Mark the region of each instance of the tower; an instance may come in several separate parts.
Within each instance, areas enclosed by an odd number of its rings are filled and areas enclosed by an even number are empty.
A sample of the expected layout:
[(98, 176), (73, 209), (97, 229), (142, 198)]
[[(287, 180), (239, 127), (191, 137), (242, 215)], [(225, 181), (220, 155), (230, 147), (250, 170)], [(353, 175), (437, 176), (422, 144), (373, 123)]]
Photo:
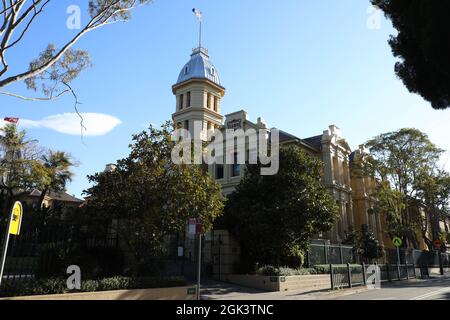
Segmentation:
[(223, 121), (223, 117), (220, 113), (220, 101), (225, 93), (225, 88), (221, 86), (217, 70), (209, 59), (208, 50), (200, 46), (200, 47), (193, 49), (190, 60), (185, 64), (180, 73), (177, 82), (172, 87), (173, 94), (176, 96), (176, 109), (172, 116), (173, 121), (176, 127), (185, 129), (190, 132), (192, 137), (194, 137), (194, 123), (201, 123), (201, 139), (206, 139), (206, 131), (220, 127)]

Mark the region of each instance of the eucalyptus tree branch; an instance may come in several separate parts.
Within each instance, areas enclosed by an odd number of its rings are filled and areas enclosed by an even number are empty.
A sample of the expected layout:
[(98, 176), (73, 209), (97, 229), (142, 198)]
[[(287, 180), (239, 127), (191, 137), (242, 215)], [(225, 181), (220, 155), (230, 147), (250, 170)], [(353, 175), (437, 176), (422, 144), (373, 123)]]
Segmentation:
[[(45, 63), (35, 68), (0, 80), (0, 87), (3, 87), (14, 82), (22, 81), (40, 74), (45, 71), (58, 61), (82, 36), (91, 31), (111, 23), (110, 19), (117, 17), (118, 14), (129, 12), (137, 6), (136, 1), (132, 1), (124, 7), (119, 7), (122, 1), (123, 0), (115, 0), (101, 8), (91, 19), (87, 25), (70, 40), (52, 57)], [(17, 20), (15, 14), (9, 25), (11, 26), (6, 29), (5, 38), (7, 37), (8, 32)], [(0, 72), (0, 76), (7, 71)], [(5, 53), (0, 51), (0, 56)], [(39, 2), (43, 0), (35, 0)]]
[(29, 97), (21, 95), (6, 91), (0, 90), (0, 94), (8, 96), (17, 98), (28, 101), (50, 101), (59, 99), (60, 97), (66, 93), (67, 93), (71, 90), (69, 90), (68, 89), (61, 92), (54, 96), (46, 97)]

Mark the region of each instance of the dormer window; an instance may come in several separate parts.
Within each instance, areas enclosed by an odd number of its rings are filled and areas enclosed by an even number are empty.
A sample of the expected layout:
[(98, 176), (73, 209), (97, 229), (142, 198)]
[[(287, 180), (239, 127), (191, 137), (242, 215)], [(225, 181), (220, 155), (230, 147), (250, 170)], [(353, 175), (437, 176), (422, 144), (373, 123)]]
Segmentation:
[(189, 66), (185, 66), (184, 69), (184, 73), (186, 76), (189, 72)]
[(210, 70), (211, 75), (214, 76), (215, 76), (216, 72), (215, 68), (213, 67), (211, 67)]

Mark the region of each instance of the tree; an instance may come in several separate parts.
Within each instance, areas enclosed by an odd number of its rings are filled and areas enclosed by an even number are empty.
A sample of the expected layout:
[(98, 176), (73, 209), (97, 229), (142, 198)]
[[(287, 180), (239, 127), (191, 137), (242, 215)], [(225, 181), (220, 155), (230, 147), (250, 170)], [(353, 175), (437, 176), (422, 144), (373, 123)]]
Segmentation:
[(447, 223), (449, 210), (450, 198), (450, 176), (447, 172), (440, 170), (436, 170), (433, 172), (426, 172), (421, 175), (418, 184), (418, 199), (424, 204), (425, 214), (420, 216), (422, 236), (430, 251), (434, 249), (433, 241), (437, 239), (444, 240), (447, 240), (441, 229), (440, 222), (442, 221), (447, 228), (446, 232), (448, 232), (448, 227)]
[(383, 255), (383, 249), (373, 232), (369, 230), (369, 228), (367, 225), (363, 224), (359, 230), (353, 231), (348, 234), (346, 239), (343, 243), (349, 244), (353, 246), (355, 252), (362, 258), (365, 263), (371, 263), (375, 259), (381, 258)]
[(87, 178), (95, 184), (85, 192), (88, 197), (88, 211), (96, 217), (105, 220), (110, 225), (112, 220), (119, 221), (118, 230), (120, 238), (124, 240), (134, 255), (141, 272), (147, 272), (154, 260), (162, 255), (163, 245), (166, 236), (175, 235), (185, 230), (188, 219), (193, 218), (200, 218), (206, 230), (210, 229), (215, 219), (222, 213), (223, 203), (220, 185), (212, 180), (209, 174), (198, 165), (174, 164), (171, 159), (171, 152), (175, 145), (171, 139), (172, 127), (168, 122), (159, 130), (150, 126), (149, 130), (133, 136), (133, 142), (130, 146), (131, 151), (128, 157), (117, 161), (117, 166), (113, 171), (94, 174)]
[(391, 20), (394, 27), (399, 33), (395, 36), (391, 36), (389, 43), (392, 49), (393, 55), (401, 60), (395, 64), (395, 72), (410, 92), (419, 94), (426, 100), (430, 102), (434, 109), (444, 109), (450, 107), (450, 62), (448, 58), (450, 54), (450, 45), (448, 41), (450, 37), (450, 29), (448, 25), (448, 14), (450, 10), (450, 1), (406, 0), (371, 0), (372, 4), (382, 9), (387, 18)]
[(310, 238), (317, 233), (330, 231), (337, 216), (337, 207), (331, 195), (321, 182), (323, 172), (323, 163), (319, 160), (308, 155), (297, 146), (280, 148), (280, 170), (276, 175), (268, 176), (260, 176), (260, 165), (248, 165), (243, 179), (227, 200), (222, 223), (240, 241), (242, 267), (248, 271), (257, 263), (265, 264), (298, 266), (301, 262), (302, 256), (308, 248)]
[(405, 128), (397, 131), (382, 134), (365, 143), (371, 154), (365, 159), (363, 171), (367, 174), (376, 178), (378, 185), (373, 196), (378, 200), (375, 210), (387, 214), (390, 236), (401, 236), (406, 240), (410, 240), (415, 248), (419, 247), (415, 231), (417, 226), (418, 214), (414, 211), (416, 204), (412, 200), (419, 200), (419, 184), (424, 172), (432, 172), (437, 166), (437, 162), (443, 151), (435, 146), (429, 139), (427, 135), (416, 129)]
[(28, 140), (25, 131), (17, 131), (16, 125), (7, 125), (0, 129), (3, 134), (0, 137), (0, 171), (1, 179), (0, 186), (2, 206), (2, 212), (4, 215), (12, 204), (13, 199), (19, 192), (23, 192), (36, 186), (36, 182), (33, 178), (34, 170), (36, 167), (40, 152), (39, 152), (36, 140)]
[(40, 204), (47, 191), (64, 191), (67, 182), (71, 179), (72, 175), (71, 168), (73, 164), (68, 156), (65, 152), (57, 151), (45, 151), (39, 145), (37, 140), (32, 140), (28, 139), (24, 130), (18, 131), (15, 125), (9, 124), (0, 129), (3, 134), (0, 137), (0, 197), (2, 212), (5, 215), (14, 200), (15, 199), (35, 189), (42, 190)]
[(84, 1), (88, 8), (89, 20), (72, 38), (67, 40), (60, 48), (51, 43), (40, 53), (36, 59), (19, 67), (11, 68), (8, 63), (7, 55), (23, 47), (24, 40), (38, 18), (43, 17), (46, 8), (57, 0), (12, 0), (8, 1), (4, 0), (0, 4), (0, 88), (3, 88), (15, 82), (25, 82), (28, 89), (42, 91), (43, 97), (36, 98), (24, 96), (7, 91), (0, 90), (0, 94), (3, 94), (27, 100), (49, 100), (56, 99), (68, 92), (74, 96), (77, 105), (76, 96), (70, 85), (71, 81), (79, 75), (81, 71), (91, 65), (90, 58), (87, 51), (72, 47), (86, 34), (101, 27), (120, 21), (128, 21), (131, 17), (131, 11), (138, 6), (150, 3), (153, 0), (88, 0)]
[(45, 197), (49, 191), (57, 192), (61, 192), (66, 190), (66, 183), (72, 181), (73, 173), (70, 169), (74, 165), (71, 160), (69, 155), (65, 152), (59, 151), (53, 151), (49, 150), (48, 154), (44, 154), (41, 159), (42, 161), (43, 170), (38, 170), (38, 175), (35, 179), (42, 179), (42, 187), (41, 194), (39, 200), (39, 208), (42, 208)]

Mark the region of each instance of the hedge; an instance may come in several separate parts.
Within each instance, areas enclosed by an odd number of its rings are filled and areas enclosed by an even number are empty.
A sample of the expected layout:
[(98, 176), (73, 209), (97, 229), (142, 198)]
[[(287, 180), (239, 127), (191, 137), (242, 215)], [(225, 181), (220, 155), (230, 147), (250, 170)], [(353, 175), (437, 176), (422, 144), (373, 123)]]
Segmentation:
[(0, 290), (0, 297), (24, 296), (29, 295), (36, 295), (59, 294), (73, 292), (89, 292), (115, 290), (134, 289), (142, 289), (164, 287), (169, 287), (182, 286), (186, 285), (185, 279), (180, 277), (168, 277), (164, 278), (150, 277), (131, 278), (131, 277), (116, 276), (116, 277), (105, 278), (98, 280), (82, 280), (81, 286), (81, 290), (67, 290), (66, 278), (52, 278), (42, 279), (20, 280), (7, 280), (3, 281)]

